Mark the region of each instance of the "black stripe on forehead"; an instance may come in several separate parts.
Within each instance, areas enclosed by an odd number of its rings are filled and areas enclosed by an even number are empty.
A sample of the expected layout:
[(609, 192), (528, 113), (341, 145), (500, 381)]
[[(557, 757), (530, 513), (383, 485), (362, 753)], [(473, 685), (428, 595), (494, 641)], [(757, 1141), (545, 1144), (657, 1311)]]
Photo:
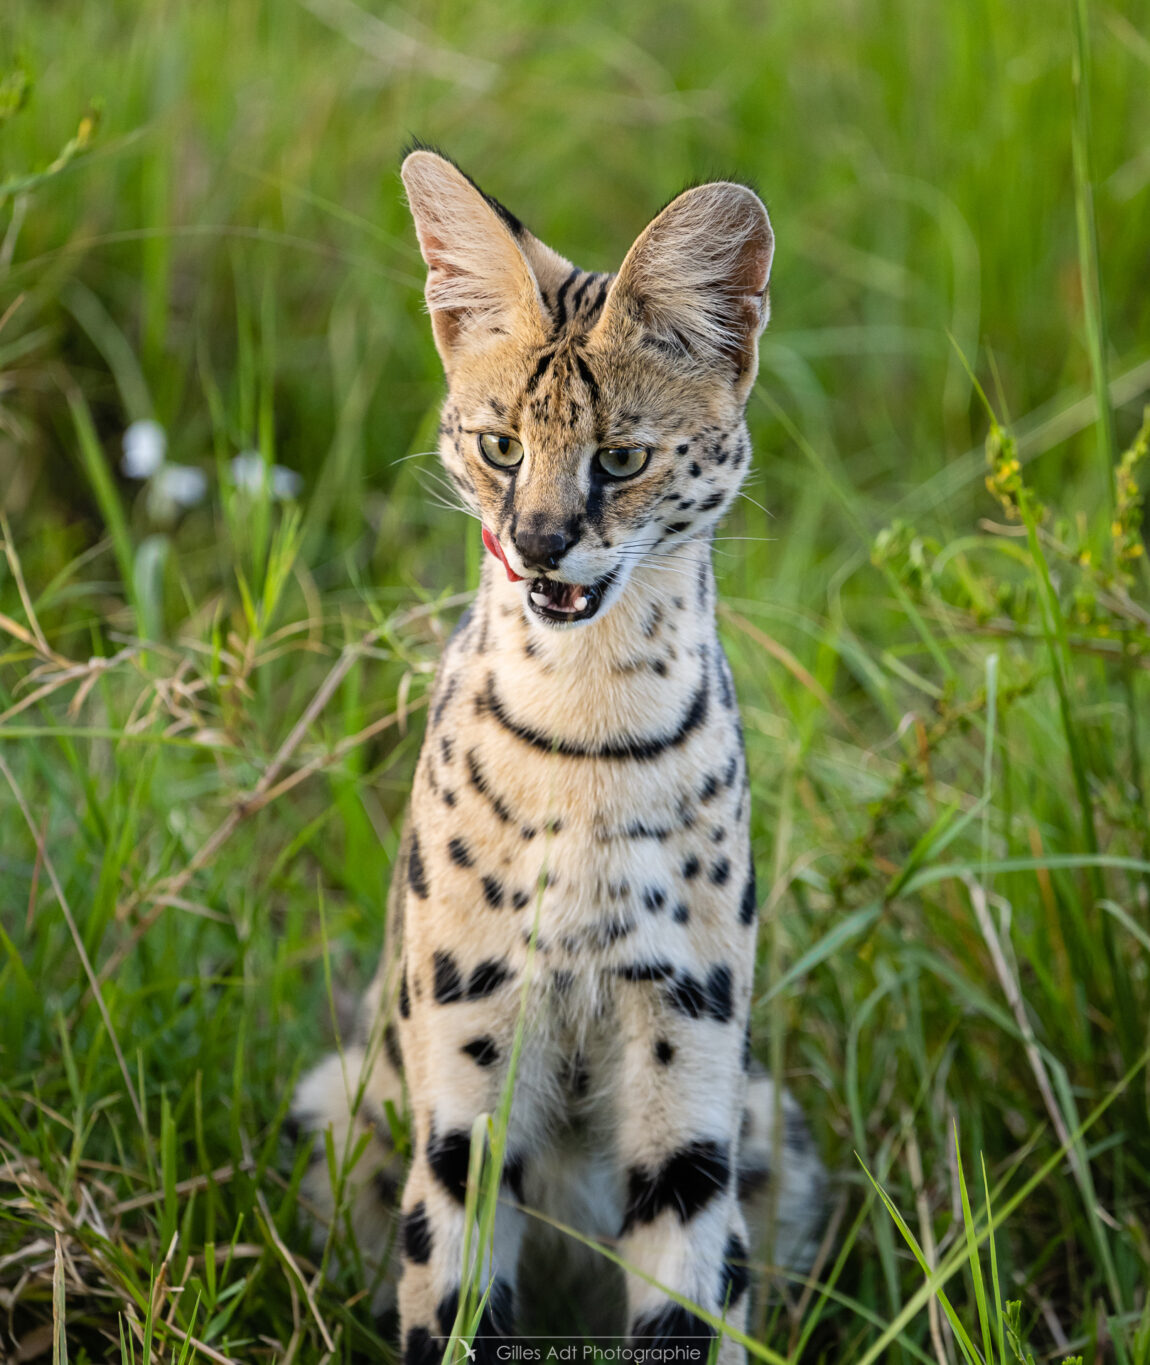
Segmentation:
[(544, 351), (539, 357), (536, 366), (525, 387), (525, 396), (534, 392), (558, 352), (554, 349)]
[(573, 352), (575, 364), (582, 379), (588, 391), (590, 402), (593, 408), (598, 408), (600, 397), (600, 388), (594, 374), (584, 356), (577, 351)]
[(567, 319), (565, 296), (580, 272), (575, 267), (566, 278), (557, 293), (555, 307), (555, 329), (558, 334), (564, 327)]
[(571, 311), (573, 316), (577, 315), (583, 299), (588, 289), (600, 276), (593, 272), (588, 274), (572, 297), (571, 302)]

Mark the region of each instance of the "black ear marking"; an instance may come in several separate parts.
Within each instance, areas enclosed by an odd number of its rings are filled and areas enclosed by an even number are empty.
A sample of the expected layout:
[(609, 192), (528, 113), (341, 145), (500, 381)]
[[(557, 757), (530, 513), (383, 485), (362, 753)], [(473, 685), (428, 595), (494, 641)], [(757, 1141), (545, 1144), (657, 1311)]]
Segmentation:
[(522, 238), (526, 231), (523, 222), (499, 201), (482, 189), (468, 173), (451, 157), (440, 148), (415, 136), (411, 136), (402, 148), (400, 159), (402, 165), (413, 152), (429, 152), (452, 166), (482, 197), (516, 238)]

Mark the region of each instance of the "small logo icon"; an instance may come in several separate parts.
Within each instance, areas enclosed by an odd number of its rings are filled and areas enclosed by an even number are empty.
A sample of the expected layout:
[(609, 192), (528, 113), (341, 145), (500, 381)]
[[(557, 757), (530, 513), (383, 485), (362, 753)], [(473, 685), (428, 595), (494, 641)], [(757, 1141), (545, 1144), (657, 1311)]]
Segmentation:
[(472, 1346), (469, 1345), (465, 1342), (461, 1342), (464, 1351), (469, 1362), (474, 1362), (476, 1359), (476, 1353)]

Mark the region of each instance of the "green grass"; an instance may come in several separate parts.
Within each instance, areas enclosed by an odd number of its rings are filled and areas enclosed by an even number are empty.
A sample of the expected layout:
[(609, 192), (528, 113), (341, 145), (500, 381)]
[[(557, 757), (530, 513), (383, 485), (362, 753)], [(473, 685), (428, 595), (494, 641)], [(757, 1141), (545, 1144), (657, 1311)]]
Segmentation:
[[(480, 560), (476, 537), (436, 501), (432, 449), (441, 379), (421, 301), (422, 272), (395, 173), (408, 134), (439, 142), (543, 235), (586, 267), (610, 268), (656, 208), (689, 179), (736, 172), (765, 192), (778, 238), (771, 325), (751, 406), (756, 471), (715, 546), (754, 786), (756, 855), (766, 896), (755, 1048), (799, 1095), (835, 1180), (833, 1233), (816, 1282), (763, 1309), (752, 1333), (761, 1359), (800, 1362), (1150, 1362), (1150, 833), (1146, 797), (1150, 592), (1143, 548), (1150, 301), (1145, 285), (1150, 213), (1150, 5), (1005, 5), (659, 3), (559, 6), (524, 0), (358, 11), (342, 0), (240, 4), (9, 0), (0, 49), (0, 781), (0, 1353), (73, 1361), (349, 1360), (385, 1350), (352, 1270), (326, 1279), (309, 1251), (296, 1198), (303, 1161), (280, 1138), (291, 1088), (371, 973), (431, 669)], [(207, 473), (208, 499), (178, 516), (118, 471), (123, 428), (142, 417), (163, 424), (170, 460)], [(303, 476), (296, 507), (231, 486), (230, 459), (248, 449)], [(489, 1224), (494, 1190), (486, 1163), (473, 1196)]]

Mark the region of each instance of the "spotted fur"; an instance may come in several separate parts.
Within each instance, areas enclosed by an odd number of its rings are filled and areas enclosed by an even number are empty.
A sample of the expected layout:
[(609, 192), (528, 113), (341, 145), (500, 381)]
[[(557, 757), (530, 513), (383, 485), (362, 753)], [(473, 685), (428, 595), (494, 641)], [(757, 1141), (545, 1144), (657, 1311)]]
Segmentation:
[[(716, 633), (710, 534), (736, 494), (751, 456), (743, 409), (755, 372), (774, 240), (763, 205), (749, 189), (725, 182), (682, 193), (646, 228), (615, 275), (575, 269), (435, 152), (415, 150), (402, 171), (428, 275), (426, 298), (449, 386), (440, 429), (440, 455), (460, 494), (505, 558), (487, 557), (478, 596), (443, 653), (390, 899), (387, 950), (363, 1009), (358, 1044), (304, 1079), (294, 1109), (305, 1128), (332, 1127), (337, 1153), (360, 1151), (344, 1195), (362, 1255), (381, 1264), (396, 1241), (401, 1344), (408, 1362), (437, 1359), (458, 1298), (470, 1132), (477, 1114), (495, 1109), (505, 1080), (533, 936), (536, 944), (493, 1255), (486, 1349), (531, 1307), (518, 1292), (527, 1204), (617, 1242), (626, 1262), (626, 1332), (661, 1342), (711, 1334), (666, 1289), (744, 1326), (749, 1297), (747, 1208), (769, 1195), (775, 1242), (759, 1252), (796, 1267), (809, 1263), (821, 1208), (822, 1171), (795, 1103), (749, 1069), (748, 1029), (757, 906), (748, 831), (749, 787), (732, 679)], [(384, 1118), (389, 1102), (399, 1107), (406, 1082), (414, 1147), (398, 1221), (382, 1196), (402, 1177)], [(605, 447), (648, 452), (639, 473), (614, 480), (599, 462)], [(522, 445), (517, 468), (495, 467), (480, 449), (484, 432)], [(310, 1171), (305, 1192), (322, 1216), (334, 1213), (326, 1162)], [(724, 1338), (720, 1359), (740, 1360), (743, 1351)], [(392, 1279), (377, 1285), (376, 1307), (387, 1305)], [(775, 1152), (776, 1117), (787, 1141)]]

